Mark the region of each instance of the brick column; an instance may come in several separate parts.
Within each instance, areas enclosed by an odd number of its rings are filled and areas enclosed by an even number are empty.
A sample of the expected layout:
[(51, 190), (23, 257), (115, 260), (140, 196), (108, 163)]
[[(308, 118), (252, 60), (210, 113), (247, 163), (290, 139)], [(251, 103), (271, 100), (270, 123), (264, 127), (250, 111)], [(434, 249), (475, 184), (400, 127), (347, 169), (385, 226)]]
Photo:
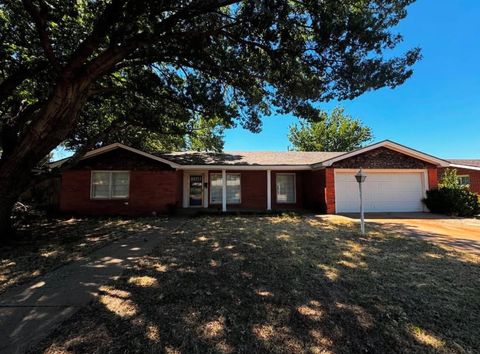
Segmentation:
[(436, 168), (428, 168), (428, 189), (432, 189), (437, 188), (438, 184), (438, 169)]
[(335, 190), (334, 169), (332, 168), (326, 168), (325, 175), (325, 196), (326, 210), (327, 214), (333, 214), (336, 212), (335, 201)]

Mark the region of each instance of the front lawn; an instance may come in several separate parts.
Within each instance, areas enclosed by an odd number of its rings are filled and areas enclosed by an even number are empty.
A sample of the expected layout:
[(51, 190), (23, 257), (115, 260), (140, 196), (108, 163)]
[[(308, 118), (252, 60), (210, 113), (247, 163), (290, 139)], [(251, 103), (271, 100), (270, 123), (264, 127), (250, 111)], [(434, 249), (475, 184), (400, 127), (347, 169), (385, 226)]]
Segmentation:
[(166, 222), (167, 218), (144, 218), (132, 219), (110, 218), (43, 218), (39, 217), (19, 226), (16, 237), (0, 247), (0, 294), (12, 287), (21, 284), (67, 263), (84, 259), (93, 251), (115, 240), (137, 232), (147, 230), (162, 225)]
[(420, 239), (377, 228), (362, 239), (349, 219), (333, 216), (268, 216), (262, 217), (210, 217), (192, 218), (173, 234), (165, 234), (161, 244), (155, 251), (139, 260), (135, 267), (111, 284), (104, 286), (98, 300), (62, 325), (36, 350), (48, 353), (74, 352), (203, 353), (347, 353), (480, 352), (480, 256), (442, 248)]

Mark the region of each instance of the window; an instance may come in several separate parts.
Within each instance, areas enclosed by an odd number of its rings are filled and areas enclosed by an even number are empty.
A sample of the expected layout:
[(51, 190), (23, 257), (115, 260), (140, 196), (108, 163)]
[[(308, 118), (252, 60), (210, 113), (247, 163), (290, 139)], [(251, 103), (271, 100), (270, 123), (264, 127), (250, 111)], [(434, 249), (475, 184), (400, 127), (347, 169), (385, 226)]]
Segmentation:
[[(227, 204), (241, 204), (241, 177), (239, 173), (227, 173), (227, 189), (226, 187), (227, 195)], [(222, 178), (222, 174), (218, 173), (214, 173), (210, 175), (210, 204), (218, 204), (222, 203), (222, 186), (223, 182)]]
[(276, 189), (277, 193), (276, 197), (277, 203), (296, 203), (296, 196), (295, 189), (296, 191), (295, 180), (295, 174), (280, 174), (280, 173), (276, 175)]
[(227, 174), (227, 204), (239, 204), (241, 201), (241, 193), (240, 174)]
[(470, 184), (470, 176), (468, 175), (460, 175), (458, 176), (457, 176), (459, 184), (463, 186), (464, 186), (468, 187)]
[(222, 202), (222, 175), (220, 174), (211, 174), (210, 191), (210, 202), (213, 204), (218, 204)]
[(128, 198), (129, 194), (129, 181), (130, 173), (127, 171), (92, 171), (91, 180), (91, 199), (107, 199), (124, 198)]

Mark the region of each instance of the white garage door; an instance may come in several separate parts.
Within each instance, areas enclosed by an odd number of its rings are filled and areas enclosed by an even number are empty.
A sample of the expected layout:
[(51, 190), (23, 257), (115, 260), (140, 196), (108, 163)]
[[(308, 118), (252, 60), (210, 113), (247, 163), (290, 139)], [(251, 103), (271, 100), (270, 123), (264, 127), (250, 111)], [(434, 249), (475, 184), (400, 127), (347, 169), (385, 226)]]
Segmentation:
[[(424, 172), (375, 172), (364, 170), (364, 172), (367, 176), (366, 180), (362, 187), (363, 191), (364, 208), (365, 212), (421, 212), (424, 210), (421, 200), (424, 195)], [(335, 178), (336, 213), (340, 213), (359, 212), (359, 197), (358, 184), (355, 179), (355, 172), (342, 172), (336, 171)]]

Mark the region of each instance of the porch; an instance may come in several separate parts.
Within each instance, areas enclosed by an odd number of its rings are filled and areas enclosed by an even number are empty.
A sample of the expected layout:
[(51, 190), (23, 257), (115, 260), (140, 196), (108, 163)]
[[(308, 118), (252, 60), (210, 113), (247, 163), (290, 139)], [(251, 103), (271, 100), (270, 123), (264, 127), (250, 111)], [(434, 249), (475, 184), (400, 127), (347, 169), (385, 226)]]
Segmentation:
[(187, 210), (191, 209), (193, 214), (197, 210), (210, 210), (214, 212), (219, 211), (223, 213), (231, 212), (235, 213), (241, 210), (244, 213), (263, 213), (277, 210), (300, 209), (305, 208), (304, 184), (310, 179), (311, 171), (262, 169), (245, 169), (239, 170), (237, 166), (236, 169), (219, 169), (187, 170), (183, 171), (182, 202), (182, 209)]

